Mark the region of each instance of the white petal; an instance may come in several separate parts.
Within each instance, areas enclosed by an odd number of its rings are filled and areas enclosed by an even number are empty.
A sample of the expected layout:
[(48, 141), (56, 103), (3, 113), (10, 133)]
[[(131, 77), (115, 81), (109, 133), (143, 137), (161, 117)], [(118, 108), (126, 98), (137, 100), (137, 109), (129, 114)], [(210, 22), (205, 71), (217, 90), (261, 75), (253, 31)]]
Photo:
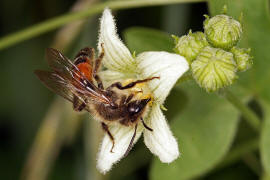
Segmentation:
[[(110, 131), (114, 137), (115, 139), (115, 145), (113, 151), (113, 153), (110, 152), (112, 146), (112, 142), (107, 134), (104, 136), (100, 149), (97, 159), (97, 167), (101, 173), (105, 173), (111, 169), (113, 164), (117, 163), (123, 156), (127, 149), (133, 135), (134, 131), (134, 127), (126, 127), (118, 124), (111, 127), (110, 126)], [(134, 145), (138, 139), (141, 135), (143, 129), (141, 125), (138, 125), (137, 132), (134, 141)]]
[(158, 103), (162, 104), (166, 98), (172, 88), (179, 77), (189, 69), (189, 66), (185, 58), (179, 55), (165, 52), (145, 52), (140, 54), (139, 54), (136, 60), (138, 61), (138, 71), (141, 72), (141, 78), (146, 78), (150, 77), (159, 76), (160, 80), (155, 79), (149, 82), (149, 86), (152, 91), (155, 98), (158, 102)]
[(179, 155), (178, 144), (176, 140), (172, 134), (166, 121), (165, 117), (161, 111), (159, 105), (155, 104), (152, 109), (149, 115), (149, 119), (147, 120), (148, 126), (152, 128), (153, 130), (152, 132), (145, 129), (144, 132), (144, 141), (146, 145), (150, 150), (153, 154), (157, 155), (161, 161), (165, 163), (169, 163), (173, 161), (178, 158)]
[(133, 79), (137, 76), (133, 73), (122, 73), (118, 71), (108, 70), (104, 70), (106, 71), (100, 71), (99, 74), (102, 80), (105, 87), (106, 87), (112, 84), (113, 83), (118, 81), (121, 82), (125, 79)]
[(120, 81), (123, 79), (125, 79), (125, 74), (117, 71), (107, 70), (103, 71), (100, 71), (99, 73), (100, 77), (102, 80), (104, 86), (107, 87), (113, 83), (113, 82)]
[(135, 71), (134, 66), (135, 61), (127, 47), (125, 46), (118, 36), (117, 33), (114, 19), (109, 9), (105, 9), (102, 16), (100, 23), (100, 30), (98, 48), (100, 53), (101, 51), (101, 43), (104, 43), (105, 55), (103, 59), (104, 66), (111, 70), (126, 72)]

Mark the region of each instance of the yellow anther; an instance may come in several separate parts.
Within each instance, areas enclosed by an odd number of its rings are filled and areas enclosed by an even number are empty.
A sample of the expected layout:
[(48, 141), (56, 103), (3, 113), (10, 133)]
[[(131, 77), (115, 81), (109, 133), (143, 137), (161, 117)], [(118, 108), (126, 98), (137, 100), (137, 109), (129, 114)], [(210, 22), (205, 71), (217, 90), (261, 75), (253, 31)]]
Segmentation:
[(153, 99), (154, 99), (152, 94), (146, 94), (144, 95), (143, 95), (139, 98), (142, 99), (149, 99), (150, 98), (151, 99), (149, 103), (148, 103), (151, 107), (153, 103)]

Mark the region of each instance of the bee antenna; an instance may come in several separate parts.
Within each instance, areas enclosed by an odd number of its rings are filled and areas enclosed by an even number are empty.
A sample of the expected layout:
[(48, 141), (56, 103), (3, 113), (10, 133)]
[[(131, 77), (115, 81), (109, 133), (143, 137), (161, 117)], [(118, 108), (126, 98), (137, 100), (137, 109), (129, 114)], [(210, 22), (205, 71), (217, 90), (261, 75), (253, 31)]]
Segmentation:
[(131, 149), (136, 135), (137, 127), (138, 123), (137, 125), (136, 123), (135, 128), (132, 138), (126, 151), (123, 157), (126, 157), (130, 151)]

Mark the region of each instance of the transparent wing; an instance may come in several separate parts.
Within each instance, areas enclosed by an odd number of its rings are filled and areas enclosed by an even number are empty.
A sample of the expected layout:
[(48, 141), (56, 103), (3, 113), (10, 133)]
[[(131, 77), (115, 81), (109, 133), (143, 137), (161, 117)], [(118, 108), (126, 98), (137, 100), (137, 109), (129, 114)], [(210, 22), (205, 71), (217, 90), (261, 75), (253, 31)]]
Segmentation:
[[(72, 62), (71, 60), (70, 60), (57, 50), (52, 48), (47, 48), (46, 53), (46, 59), (48, 62), (49, 66), (63, 78), (67, 80), (75, 82), (80, 86), (84, 88), (85, 88), (86, 84), (79, 80), (82, 79), (88, 83), (90, 83), (88, 80)], [(95, 88), (94, 85), (93, 88)], [(92, 90), (97, 90), (95, 89), (94, 89)]]
[(109, 98), (105, 96), (104, 95), (103, 91), (98, 88), (84, 76), (76, 66), (67, 58), (60, 52), (57, 50), (52, 48), (48, 48), (46, 52), (46, 58), (50, 67), (54, 70), (53, 71), (63, 79), (70, 85), (75, 84), (77, 85), (77, 92), (81, 92), (86, 95), (97, 101), (100, 101), (110, 105), (111, 101)]
[[(89, 98), (79, 94), (77, 89), (71, 84), (59, 75), (53, 72), (38, 70), (36, 70), (35, 73), (37, 76), (45, 85), (47, 87), (54, 92), (59, 95), (63, 97), (73, 103), (73, 100), (74, 96), (77, 96), (80, 103), (84, 103), (87, 105), (87, 104), (86, 100), (90, 99)], [(88, 106), (87, 106), (87, 110), (89, 109)]]
[(70, 80), (74, 78), (74, 72), (72, 71), (77, 71), (79, 77), (82, 74), (79, 74), (79, 69), (66, 57), (60, 52), (57, 50), (52, 48), (48, 48), (46, 51), (46, 60), (47, 60), (49, 65), (52, 69), (63, 77)]

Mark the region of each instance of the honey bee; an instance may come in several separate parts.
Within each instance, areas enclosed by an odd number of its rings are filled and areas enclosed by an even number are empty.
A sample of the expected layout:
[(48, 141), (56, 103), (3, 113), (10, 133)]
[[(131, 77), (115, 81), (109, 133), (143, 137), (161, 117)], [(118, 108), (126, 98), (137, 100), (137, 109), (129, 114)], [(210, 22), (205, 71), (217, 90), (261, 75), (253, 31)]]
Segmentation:
[(138, 80), (130, 82), (126, 85), (124, 85), (120, 82), (115, 82), (105, 89), (102, 81), (98, 74), (105, 53), (102, 43), (102, 51), (97, 59), (95, 59), (95, 52), (93, 48), (88, 48), (81, 49), (74, 59), (74, 63), (57, 50), (49, 47), (46, 51), (46, 59), (52, 71), (35, 70), (35, 73), (40, 80), (52, 91), (70, 101), (73, 105), (74, 111), (79, 111), (86, 110), (101, 122), (102, 129), (108, 134), (112, 142), (111, 152), (113, 152), (115, 142), (114, 137), (111, 133), (108, 125), (112, 123), (120, 123), (121, 125), (134, 127), (134, 132), (124, 156), (126, 156), (131, 149), (136, 133), (138, 122), (141, 121), (144, 127), (150, 131), (154, 130), (146, 125), (143, 119), (143, 115), (145, 112), (147, 107), (152, 100), (152, 96), (137, 98), (135, 94), (138, 92), (126, 91), (135, 87), (136, 85), (145, 83), (154, 79), (159, 79), (159, 77), (151, 77), (146, 79)]

